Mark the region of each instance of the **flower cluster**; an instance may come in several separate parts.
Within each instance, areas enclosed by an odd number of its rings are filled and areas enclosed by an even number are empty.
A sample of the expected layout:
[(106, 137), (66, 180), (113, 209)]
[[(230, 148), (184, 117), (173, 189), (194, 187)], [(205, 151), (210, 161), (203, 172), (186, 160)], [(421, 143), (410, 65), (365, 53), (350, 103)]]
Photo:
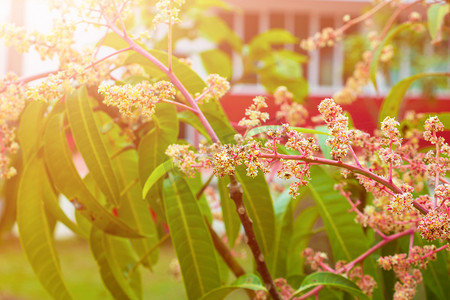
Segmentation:
[(214, 99), (217, 100), (224, 96), (230, 89), (230, 85), (226, 78), (219, 76), (221, 75), (215, 74), (209, 74), (206, 80), (207, 87), (205, 87), (201, 95), (198, 95), (198, 100), (199, 102), (204, 101), (209, 101)]
[(268, 107), (265, 101), (265, 98), (261, 96), (258, 96), (253, 99), (253, 103), (250, 107), (246, 109), (245, 114), (249, 118), (244, 118), (239, 122), (239, 126), (241, 126), (249, 128), (261, 125), (261, 123), (267, 121), (265, 120), (269, 119), (269, 115), (267, 112), (263, 112), (259, 111), (263, 108), (267, 108)]
[(300, 46), (307, 51), (311, 51), (328, 46), (334, 46), (336, 42), (342, 40), (342, 32), (339, 28), (337, 30), (330, 27), (325, 27), (321, 32), (317, 32), (314, 36), (301, 41)]
[(74, 23), (62, 21), (60, 22), (55, 22), (51, 33), (46, 35), (36, 31), (29, 32), (23, 27), (17, 26), (13, 24), (4, 24), (0, 25), (0, 36), (5, 42), (6, 46), (13, 46), (18, 52), (23, 53), (29, 52), (30, 49), (34, 49), (40, 56), (42, 60), (51, 59), (57, 56), (59, 59), (61, 65), (81, 59), (80, 53), (74, 49), (75, 40), (74, 39), (74, 33), (76, 28)]
[(422, 281), (422, 275), (419, 269), (424, 269), (427, 267), (428, 261), (437, 259), (435, 253), (434, 255), (435, 245), (425, 246), (423, 248), (416, 246), (411, 248), (408, 256), (403, 253), (379, 258), (378, 262), (381, 267), (386, 270), (393, 270), (399, 280), (395, 285), (394, 299), (400, 300), (401, 299), (413, 299), (415, 294), (417, 285)]
[(450, 238), (450, 217), (447, 211), (441, 208), (437, 208), (429, 211), (428, 214), (423, 217), (420, 222), (418, 228), (421, 234), (422, 238), (432, 241), (438, 239), (445, 240)]
[(124, 117), (129, 120), (135, 120), (140, 117), (144, 119), (150, 119), (154, 112), (154, 108), (156, 103), (174, 99), (176, 92), (175, 87), (169, 82), (165, 81), (161, 81), (151, 84), (146, 81), (144, 81), (133, 86), (129, 84), (127, 84), (120, 86), (110, 86), (103, 84), (99, 87), (98, 92), (105, 96), (104, 102), (109, 106), (116, 106)]
[(185, 0), (159, 0), (156, 5), (157, 14), (154, 18), (153, 23), (155, 25), (162, 23), (173, 24), (181, 22), (179, 18), (180, 6), (184, 4)]
[(363, 268), (359, 266), (355, 266), (350, 272), (349, 275), (349, 279), (355, 282), (358, 286), (364, 293), (370, 297), (372, 296), (373, 292), (373, 291), (377, 285), (375, 279), (371, 276), (363, 273)]
[(283, 86), (279, 86), (274, 93), (275, 104), (280, 106), (280, 108), (276, 115), (276, 119), (283, 119), (292, 126), (298, 126), (304, 124), (308, 116), (308, 112), (302, 104), (293, 101), (293, 94), (287, 90), (287, 88)]
[(342, 109), (339, 105), (337, 105), (333, 99), (327, 98), (322, 101), (319, 106), (319, 111), (322, 115), (332, 136), (331, 138), (327, 140), (327, 144), (332, 148), (331, 154), (334, 159), (340, 160), (346, 156), (350, 145), (348, 125), (348, 117), (344, 116)]
[(0, 80), (0, 178), (8, 179), (15, 175), (16, 171), (14, 167), (10, 166), (11, 162), (10, 157), (17, 152), (19, 146), (15, 141), (15, 128), (10, 124), (18, 119), (25, 106), (25, 89), (24, 85), (20, 84), (16, 75), (12, 73), (8, 73), (4, 78)]

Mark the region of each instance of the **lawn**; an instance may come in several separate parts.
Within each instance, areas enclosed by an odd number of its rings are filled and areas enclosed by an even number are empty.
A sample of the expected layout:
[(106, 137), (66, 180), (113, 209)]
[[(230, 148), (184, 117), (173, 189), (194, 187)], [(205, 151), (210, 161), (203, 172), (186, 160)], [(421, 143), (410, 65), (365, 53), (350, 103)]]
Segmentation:
[[(66, 282), (75, 299), (113, 299), (103, 285), (87, 241), (76, 239), (57, 241), (57, 248), (60, 255), (61, 264)], [(0, 242), (0, 300), (5, 300), (51, 299), (38, 281), (21, 249), (20, 243), (17, 239), (13, 238)], [(155, 267), (153, 273), (147, 270), (142, 270), (144, 293), (144, 299), (185, 299), (185, 292), (182, 283), (171, 274), (169, 268), (170, 262), (176, 257), (172, 246), (163, 246), (160, 252), (160, 259)]]

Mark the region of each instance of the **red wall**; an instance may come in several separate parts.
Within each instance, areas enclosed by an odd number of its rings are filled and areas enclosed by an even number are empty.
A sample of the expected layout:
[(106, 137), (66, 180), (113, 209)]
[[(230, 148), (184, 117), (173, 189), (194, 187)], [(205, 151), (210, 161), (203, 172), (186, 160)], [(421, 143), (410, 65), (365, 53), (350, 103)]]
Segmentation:
[[(382, 102), (382, 98), (360, 98), (351, 105), (342, 105), (343, 109), (350, 113), (356, 128), (367, 132), (372, 133), (374, 129), (378, 127), (378, 112)], [(251, 105), (254, 96), (250, 95), (238, 95), (234, 94), (225, 96), (221, 99), (221, 103), (224, 109), (234, 126), (245, 116), (245, 109)], [(428, 100), (417, 98), (408, 98), (404, 102), (400, 112), (401, 117), (408, 110), (413, 110), (417, 112), (450, 112), (450, 99)], [(311, 116), (318, 115), (318, 104), (326, 97), (312, 96), (306, 100), (304, 104)], [(271, 119), (265, 125), (270, 125), (281, 124), (281, 122), (275, 119), (275, 113), (277, 109), (272, 97), (266, 97), (269, 106), (267, 110)], [(311, 122), (307, 125), (313, 125)]]

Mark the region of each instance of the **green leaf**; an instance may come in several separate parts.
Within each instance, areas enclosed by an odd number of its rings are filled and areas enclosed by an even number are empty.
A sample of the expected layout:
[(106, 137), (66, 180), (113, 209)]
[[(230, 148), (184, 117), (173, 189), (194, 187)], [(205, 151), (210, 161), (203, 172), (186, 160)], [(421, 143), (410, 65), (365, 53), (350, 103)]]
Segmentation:
[(442, 27), (445, 16), (449, 13), (450, 8), (450, 4), (434, 4), (429, 7), (427, 12), (428, 18), (428, 29), (433, 42), (437, 40), (438, 33), (441, 28)]
[[(262, 126), (251, 129), (245, 136), (250, 137), (254, 136), (258, 134), (264, 133), (270, 130), (276, 131), (277, 130), (283, 126), (275, 125), (265, 125), (267, 126)], [(294, 130), (298, 132), (312, 134), (325, 135), (329, 136), (330, 135), (326, 129), (315, 130), (314, 129), (298, 127), (289, 127), (290, 130)]]
[(196, 114), (195, 114), (191, 111), (186, 110), (178, 113), (178, 118), (180, 121), (190, 125), (196, 130), (211, 143), (212, 142), (211, 138), (208, 134), (200, 120), (197, 116)]
[(55, 247), (52, 232), (50, 228), (43, 201), (44, 193), (42, 184), (44, 179), (42, 175), (45, 171), (42, 160), (34, 156), (30, 161), (25, 168), (23, 172), (19, 189), (17, 208), (17, 221), (22, 247), (35, 273), (43, 286), (51, 296), (57, 299), (71, 299), (70, 294), (64, 282), (57, 253)]
[(136, 262), (132, 254), (131, 248), (127, 240), (122, 239), (110, 236), (99, 230), (92, 226), (90, 241), (91, 250), (97, 262), (103, 282), (106, 287), (115, 299), (142, 299), (141, 280), (139, 272), (134, 272), (131, 278), (126, 277), (130, 267)]
[(86, 88), (83, 87), (72, 93), (66, 97), (66, 111), (69, 123), (77, 148), (80, 152), (90, 172), (93, 176), (99, 187), (106, 197), (108, 203), (118, 206), (120, 202), (120, 192), (117, 179), (113, 170), (111, 162), (99, 131), (100, 125), (95, 121), (93, 110), (90, 104), (90, 99), (88, 96)]
[(381, 54), (384, 47), (385, 46), (398, 34), (403, 31), (411, 27), (412, 24), (408, 22), (405, 22), (391, 29), (385, 37), (380, 43), (374, 53), (371, 60), (369, 73), (370, 75), (371, 80), (376, 90), (377, 89), (378, 89), (376, 80), (377, 70), (378, 70), (379, 58)]
[(301, 286), (293, 295), (294, 296), (298, 295), (303, 292), (311, 288), (321, 285), (337, 288), (346, 292), (360, 299), (370, 299), (367, 295), (363, 293), (359, 287), (353, 282), (341, 275), (336, 274), (328, 272), (317, 272), (312, 274), (311, 274), (304, 279)]
[(206, 38), (217, 44), (222, 42), (226, 42), (236, 51), (240, 54), (242, 47), (242, 41), (236, 33), (219, 17), (214, 16), (212, 17), (208, 17), (202, 16), (199, 20), (198, 26), (197, 28), (201, 35)]
[[(135, 150), (123, 152), (113, 160), (117, 166), (116, 173), (121, 184), (121, 188), (122, 192), (127, 191), (123, 196), (118, 212), (120, 217), (127, 221), (127, 223), (141, 233), (147, 237), (145, 238), (131, 240), (132, 244), (139, 256), (145, 255), (158, 241), (157, 231), (151, 215), (148, 203), (143, 201), (141, 197), (142, 193), (140, 184), (135, 180), (138, 179), (138, 171), (137, 154)], [(156, 263), (158, 252), (154, 251), (153, 255), (144, 261), (144, 265), (148, 267)]]
[(211, 225), (213, 221), (213, 217), (210, 206), (206, 197), (204, 193), (204, 192), (199, 196), (201, 197), (197, 197), (198, 192), (203, 188), (204, 184), (202, 180), (202, 175), (200, 172), (196, 172), (194, 177), (186, 177), (185, 179), (189, 186), (192, 191), (193, 191), (198, 203), (200, 209), (203, 215)]
[(319, 209), (320, 214), (325, 226), (332, 250), (333, 250), (333, 256), (335, 261), (341, 260), (350, 261), (363, 253), (367, 250), (368, 246), (365, 236), (359, 224), (355, 223), (353, 214), (349, 213), (350, 205), (344, 197), (334, 190), (334, 181), (321, 167), (311, 166), (311, 179), (308, 186)]
[[(332, 159), (331, 154), (331, 148), (330, 146), (326, 144), (328, 137), (324, 135), (317, 135), (317, 138), (319, 146), (324, 157), (328, 159)], [(316, 126), (315, 129), (319, 131), (327, 132), (328, 133), (329, 132), (327, 126), (325, 125), (321, 125), (323, 126)]]
[(24, 162), (26, 164), (31, 155), (35, 154), (37, 152), (40, 145), (42, 134), (44, 122), (43, 121), (43, 116), (47, 108), (47, 104), (41, 102), (35, 101), (31, 101), (26, 107), (21, 116), (20, 122), (17, 134)]
[(445, 73), (421, 73), (409, 77), (402, 80), (395, 84), (391, 89), (388, 95), (383, 102), (380, 111), (378, 120), (379, 124), (388, 116), (398, 118), (398, 114), (400, 109), (400, 106), (404, 98), (406, 92), (411, 85), (414, 81), (422, 78), (431, 77), (444, 77), (449, 75)]
[(167, 160), (154, 169), (150, 176), (148, 177), (142, 190), (142, 197), (145, 199), (149, 191), (157, 181), (170, 171), (173, 170), (174, 166), (172, 160)]
[(287, 262), (289, 246), (293, 231), (293, 208), (291, 203), (292, 197), (288, 194), (289, 190), (287, 188), (278, 198), (275, 203), (274, 207), (276, 218), (276, 232), (272, 250), (267, 259), (267, 262), (270, 272), (274, 278), (283, 277), (287, 274)]
[(82, 237), (87, 238), (87, 236), (83, 230), (82, 230), (74, 223), (69, 219), (61, 208), (58, 199), (49, 183), (49, 179), (45, 171), (41, 174), (42, 178), (42, 188), (44, 195), (43, 199), (45, 206), (47, 210), (55, 219), (55, 220), (59, 221), (75, 233)]
[(239, 217), (236, 211), (236, 207), (233, 201), (229, 196), (228, 184), (230, 183), (229, 176), (223, 177), (218, 177), (218, 186), (220, 197), (222, 212), (223, 220), (225, 227), (228, 243), (231, 248), (233, 248), (240, 231), (241, 225)]
[[(180, 61), (174, 55), (172, 58), (172, 69), (174, 73), (186, 89), (193, 95), (197, 93), (201, 93), (206, 85), (199, 75), (186, 64)], [(161, 80), (169, 80), (168, 76), (157, 67), (150, 61), (145, 57), (138, 53), (133, 53), (126, 59), (125, 64), (131, 64), (135, 63), (141, 65), (149, 76)], [(152, 49), (154, 50), (148, 50), (149, 53), (166, 66), (168, 66), (168, 56), (166, 52), (159, 50)]]
[(180, 266), (187, 295), (189, 299), (198, 299), (211, 290), (221, 285), (217, 259), (215, 254), (212, 240), (196, 199), (186, 181), (181, 177), (171, 175), (164, 183), (164, 202), (166, 210), (167, 221), (176, 253)]
[(78, 212), (88, 220), (95, 226), (110, 234), (128, 237), (142, 237), (141, 235), (118, 218), (109, 213), (96, 199), (91, 193), (79, 175), (73, 163), (71, 154), (67, 144), (62, 115), (60, 114), (51, 117), (47, 123), (44, 138), (44, 152), (46, 165), (53, 183), (58, 190), (65, 195), (74, 205)]
[(317, 206), (311, 206), (301, 211), (295, 220), (293, 226), (293, 234), (291, 238), (289, 248), (288, 246), (289, 251), (287, 255), (287, 274), (291, 275), (303, 275), (303, 263), (304, 259), (301, 255), (302, 251), (307, 247), (310, 239), (313, 233), (313, 227), (319, 217), (319, 212)]
[[(142, 185), (145, 183), (150, 175), (157, 166), (169, 159), (169, 157), (164, 153), (169, 145), (176, 143), (179, 130), (176, 108), (174, 105), (166, 103), (157, 103), (153, 119), (156, 124), (154, 128), (142, 138), (138, 146), (139, 166), (139, 177)], [(147, 194), (147, 200), (160, 218), (165, 219), (165, 215), (162, 207), (160, 201), (159, 202), (162, 186), (162, 181), (159, 181), (151, 188)]]
[(240, 166), (236, 168), (235, 176), (241, 185), (243, 192), (243, 201), (249, 215), (253, 222), (253, 227), (258, 243), (264, 256), (267, 256), (273, 247), (275, 235), (275, 215), (271, 195), (266, 181), (264, 176), (261, 171), (257, 176), (253, 178), (246, 175), (246, 171), (244, 166)]
[(232, 64), (230, 59), (226, 53), (221, 50), (217, 49), (212, 49), (200, 53), (200, 57), (202, 60), (203, 65), (205, 69), (208, 74), (217, 74), (230, 80), (232, 75)]
[(232, 292), (239, 289), (245, 289), (257, 291), (258, 290), (267, 291), (266, 289), (262, 284), (260, 280), (256, 275), (252, 274), (246, 274), (241, 276), (228, 286), (223, 286), (215, 289), (211, 291), (202, 297), (201, 300), (220, 300), (225, 298)]

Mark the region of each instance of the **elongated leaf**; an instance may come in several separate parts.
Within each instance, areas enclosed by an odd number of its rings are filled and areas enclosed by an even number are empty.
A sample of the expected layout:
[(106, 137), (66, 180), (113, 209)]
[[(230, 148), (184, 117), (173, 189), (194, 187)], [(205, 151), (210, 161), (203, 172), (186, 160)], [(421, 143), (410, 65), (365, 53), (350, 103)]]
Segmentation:
[(140, 276), (139, 272), (135, 272), (131, 278), (127, 278), (128, 268), (134, 264), (135, 260), (132, 255), (130, 246), (126, 240), (110, 236), (92, 226), (90, 241), (91, 250), (97, 262), (103, 282), (111, 294), (116, 299), (142, 299), (142, 293), (140, 283)]
[(309, 289), (317, 286), (322, 285), (333, 287), (343, 290), (360, 299), (369, 299), (369, 297), (361, 291), (361, 289), (353, 282), (346, 278), (341, 275), (336, 274), (328, 272), (316, 272), (306, 277), (302, 283), (301, 287), (293, 295), (298, 295), (303, 292)]
[(157, 181), (174, 168), (172, 160), (167, 160), (154, 169), (150, 176), (147, 179), (142, 190), (142, 197), (145, 199), (149, 191)]
[(141, 237), (141, 235), (118, 218), (109, 213), (94, 197), (88, 189), (79, 175), (73, 163), (71, 155), (66, 142), (62, 115), (55, 115), (48, 121), (44, 137), (44, 146), (45, 161), (51, 177), (52, 181), (58, 190), (65, 195), (74, 205), (78, 212), (91, 222), (95, 226), (110, 234), (128, 237)]
[(55, 249), (53, 237), (49, 224), (43, 202), (44, 192), (42, 188), (43, 181), (46, 178), (41, 175), (45, 172), (42, 160), (36, 156), (30, 160), (25, 168), (21, 180), (18, 197), (17, 220), (19, 234), (23, 249), (35, 273), (43, 286), (52, 297), (59, 299), (71, 299), (70, 294), (64, 282), (57, 253)]
[(230, 59), (226, 53), (218, 49), (212, 49), (199, 53), (202, 60), (203, 65), (205, 69), (208, 74), (218, 74), (223, 77), (230, 79), (232, 75), (232, 64)]
[(288, 194), (289, 190), (288, 189), (279, 196), (274, 205), (274, 207), (276, 218), (276, 231), (275, 238), (273, 243), (274, 245), (270, 254), (267, 259), (267, 263), (269, 267), (270, 272), (274, 278), (283, 277), (287, 274), (287, 262), (289, 246), (293, 231), (293, 210), (291, 201), (292, 197)]
[(303, 262), (304, 260), (301, 254), (302, 252), (307, 246), (311, 236), (313, 227), (319, 217), (319, 212), (317, 206), (314, 206), (303, 209), (294, 222), (293, 227), (293, 234), (290, 241), (289, 250), (287, 260), (287, 272), (290, 276), (299, 275), (303, 275)]
[(193, 112), (187, 110), (178, 113), (178, 118), (180, 121), (190, 125), (195, 129), (209, 141), (207, 142), (211, 142), (211, 139), (207, 132), (198, 118)]
[[(341, 260), (350, 261), (354, 259), (363, 253), (368, 249), (369, 245), (368, 241), (362, 230), (361, 226), (354, 221), (355, 215), (348, 212), (351, 208), (350, 205), (344, 197), (334, 190), (334, 180), (321, 168), (314, 165), (311, 169), (311, 180), (308, 186), (319, 209), (320, 215), (324, 223), (333, 253), (333, 257), (335, 261)], [(370, 275), (378, 282), (379, 275), (377, 271), (377, 266), (374, 257), (370, 256), (364, 262), (364, 267), (365, 273)], [(373, 295), (373, 299), (382, 299), (380, 288), (376, 288)]]
[(271, 195), (266, 181), (264, 175), (260, 172), (255, 178), (247, 177), (245, 167), (240, 166), (236, 168), (235, 176), (241, 185), (243, 192), (243, 201), (250, 217), (253, 221), (253, 227), (255, 234), (263, 255), (268, 255), (272, 248), (274, 243), (275, 233), (275, 217)]
[(37, 152), (39, 145), (41, 141), (41, 136), (43, 129), (43, 117), (44, 113), (47, 108), (46, 103), (34, 101), (29, 103), (22, 114), (21, 119), (18, 130), (18, 138), (22, 152), (25, 164), (28, 160), (29, 157)]
[(185, 179), (189, 186), (192, 191), (193, 191), (198, 203), (200, 209), (203, 215), (211, 225), (213, 221), (213, 217), (211, 209), (204, 192), (198, 197), (198, 193), (200, 192), (204, 185), (203, 180), (202, 182), (201, 173), (197, 171), (194, 178), (189, 177), (185, 178)]
[(44, 195), (43, 200), (46, 208), (49, 213), (58, 221), (62, 223), (75, 233), (82, 237), (88, 238), (87, 236), (83, 230), (82, 230), (74, 223), (69, 219), (61, 208), (58, 199), (49, 183), (49, 179), (45, 171), (41, 174), (42, 178), (42, 187)]
[(377, 88), (378, 90), (376, 79), (377, 72), (378, 70), (379, 58), (381, 54), (384, 47), (385, 46), (399, 33), (411, 27), (411, 23), (405, 22), (391, 29), (389, 32), (381, 42), (378, 46), (373, 55), (372, 58), (370, 65), (370, 69), (369, 71), (371, 80), (376, 90)]
[[(172, 69), (174, 73), (181, 82), (186, 89), (193, 95), (202, 91), (206, 85), (199, 75), (194, 71), (186, 64), (180, 61), (174, 56), (172, 58)], [(142, 66), (148, 75), (157, 79), (163, 80), (161, 79), (169, 80), (169, 78), (158, 68), (150, 61), (139, 53), (133, 53), (126, 59), (125, 64), (129, 64), (136, 63)], [(149, 53), (161, 62), (166, 66), (168, 66), (168, 56), (166, 52), (159, 50), (152, 49), (154, 50), (148, 50)]]
[[(179, 130), (176, 109), (174, 105), (166, 103), (160, 103), (156, 105), (154, 117), (153, 118), (156, 124), (154, 129), (153, 129), (141, 139), (138, 149), (139, 163), (139, 176), (141, 184), (143, 185), (154, 169), (169, 158), (165, 153), (168, 146), (175, 143), (177, 139)], [(159, 217), (164, 220), (165, 216), (160, 200), (160, 196), (162, 187), (162, 181), (159, 181), (150, 189), (146, 198)]]
[[(265, 125), (267, 126), (262, 126), (254, 128), (249, 131), (246, 136), (251, 137), (258, 134), (267, 132), (267, 131), (271, 130), (275, 131), (282, 127), (283, 126), (275, 125)], [(311, 134), (326, 135), (331, 135), (325, 130), (317, 130), (309, 128), (295, 127), (289, 127), (289, 129), (294, 130), (298, 132)]]
[(108, 202), (118, 206), (120, 199), (120, 192), (118, 186), (118, 182), (114, 172), (104, 144), (99, 133), (99, 126), (95, 120), (89, 97), (85, 88), (83, 87), (66, 97), (66, 111), (69, 123), (77, 148), (80, 152), (90, 172), (100, 188), (105, 195)]
[[(120, 217), (124, 220), (131, 226), (147, 237), (145, 238), (132, 240), (132, 244), (139, 256), (144, 256), (158, 241), (156, 227), (152, 219), (148, 203), (141, 198), (142, 193), (141, 186), (139, 182), (138, 161), (137, 151), (132, 147), (126, 151), (119, 151), (131, 143), (125, 137), (118, 126), (114, 124), (111, 118), (105, 114), (100, 112), (95, 114), (100, 124), (113, 124), (109, 130), (102, 137), (107, 148), (108, 156), (114, 157), (111, 161), (114, 170), (119, 183), (119, 187), (121, 192), (121, 205), (117, 210)], [(158, 251), (153, 251), (153, 254), (144, 261), (144, 265), (148, 267), (155, 263), (157, 259)], [(113, 153), (121, 153), (115, 155)]]
[(180, 266), (187, 295), (189, 299), (198, 299), (211, 290), (221, 285), (217, 261), (212, 240), (207, 228), (196, 199), (185, 180), (181, 177), (171, 175), (164, 183), (164, 202), (166, 210), (167, 220), (171, 234), (172, 240)]
[(405, 93), (413, 82), (421, 78), (432, 77), (438, 77), (449, 76), (445, 73), (421, 73), (409, 77), (402, 80), (395, 84), (391, 89), (388, 95), (383, 102), (380, 111), (378, 120), (379, 124), (388, 116), (394, 117), (398, 120), (398, 115), (402, 101), (403, 101)]
[(241, 229), (241, 225), (239, 217), (236, 211), (236, 206), (232, 200), (229, 196), (228, 184), (230, 183), (229, 176), (223, 177), (218, 177), (218, 186), (221, 202), (222, 214), (228, 241), (229, 247), (234, 247), (237, 238)]
[(223, 299), (227, 296), (232, 292), (238, 289), (245, 289), (257, 291), (258, 290), (267, 291), (265, 287), (261, 284), (260, 278), (253, 274), (246, 274), (236, 279), (231, 285), (217, 288), (209, 292), (200, 299), (203, 300), (219, 300)]
[(368, 244), (361, 228), (354, 220), (355, 216), (349, 213), (350, 205), (345, 198), (334, 190), (334, 181), (324, 170), (319, 167), (311, 167), (311, 180), (308, 186), (318, 207), (322, 219), (325, 225), (332, 249), (335, 261), (341, 260), (350, 261), (366, 251)]
[(5, 196), (0, 200), (0, 204), (2, 208), (0, 212), (0, 239), (4, 233), (9, 233), (12, 229), (16, 221), (17, 200), (17, 196), (20, 182), (20, 178), (23, 171), (22, 157), (19, 155), (17, 155), (11, 159), (13, 160), (12, 166), (17, 170), (17, 174), (8, 180), (3, 183), (3, 189), (1, 193)]
[(428, 29), (431, 37), (434, 42), (435, 40), (436, 42), (438, 33), (442, 26), (445, 17), (449, 12), (450, 8), (450, 4), (434, 4), (429, 7), (427, 12), (428, 18)]

